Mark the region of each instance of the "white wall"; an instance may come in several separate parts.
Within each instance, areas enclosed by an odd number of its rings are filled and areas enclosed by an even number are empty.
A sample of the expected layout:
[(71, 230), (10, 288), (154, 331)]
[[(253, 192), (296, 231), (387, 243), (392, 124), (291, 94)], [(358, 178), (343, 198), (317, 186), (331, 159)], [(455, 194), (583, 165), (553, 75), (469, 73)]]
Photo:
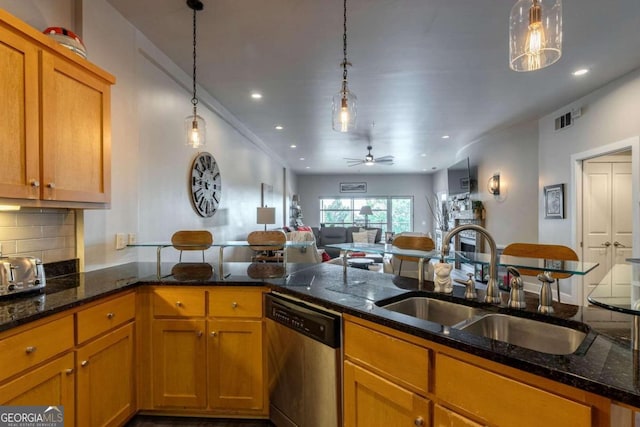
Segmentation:
[[(640, 110), (639, 106), (640, 92), (640, 70), (635, 70), (592, 93), (542, 118), (539, 122), (539, 185), (538, 198), (539, 242), (563, 244), (572, 247), (572, 231), (575, 227), (572, 218), (574, 214), (570, 201), (576, 198), (576, 189), (571, 187), (571, 156), (580, 153), (640, 135)], [(544, 220), (543, 186), (558, 183), (565, 183), (565, 220)], [(582, 107), (582, 116), (570, 127), (554, 132), (554, 118), (578, 107)]]
[[(471, 199), (482, 201), (486, 211), (485, 226), (498, 245), (506, 245), (513, 242), (537, 242), (538, 237), (537, 222), (538, 161), (537, 160), (538, 146), (537, 142), (538, 138), (537, 126), (535, 122), (527, 122), (488, 134), (461, 150), (458, 158), (469, 157), (471, 169), (475, 171), (477, 181), (476, 188)], [(487, 188), (488, 181), (497, 171), (500, 175), (502, 193), (498, 196), (489, 195)]]
[[(393, 196), (414, 196), (414, 231), (421, 232), (427, 232), (433, 230), (432, 219), (426, 200), (427, 196), (432, 197), (432, 179), (430, 175), (422, 174), (402, 174), (362, 175), (299, 175), (297, 180), (300, 203), (304, 217), (304, 224), (311, 226), (319, 226), (320, 222), (319, 215), (320, 206), (319, 199), (325, 197), (347, 196), (360, 197)], [(339, 193), (339, 186), (340, 182), (367, 182), (367, 193)]]
[[(85, 211), (85, 270), (90, 270), (137, 260), (155, 261), (155, 249), (127, 249), (115, 252), (115, 233), (120, 232), (137, 232), (139, 241), (167, 241), (175, 230), (206, 228), (212, 231), (216, 240), (244, 238), (248, 232), (261, 228), (256, 223), (256, 208), (260, 202), (260, 183), (273, 185), (277, 218), (286, 218), (285, 194), (289, 197), (296, 190), (295, 176), (282, 170), (286, 166), (270, 155), (262, 143), (201, 88), (197, 91), (200, 102), (198, 111), (207, 122), (209, 144), (204, 149), (214, 155), (221, 167), (223, 194), (219, 212), (212, 218), (204, 220), (196, 215), (189, 202), (187, 180), (190, 167), (196, 152), (183, 144), (183, 119), (191, 110), (191, 76), (183, 72), (104, 0), (82, 1), (78, 0), (22, 1), (0, 0), (0, 6), (38, 29), (50, 26), (64, 26), (81, 34), (88, 51), (88, 59), (116, 76), (117, 81), (112, 90), (112, 187), (111, 210)], [(178, 259), (175, 251), (166, 250), (162, 256), (168, 260)], [(76, 5), (82, 5), (82, 16), (76, 16)], [(73, 26), (81, 24), (81, 30)]]

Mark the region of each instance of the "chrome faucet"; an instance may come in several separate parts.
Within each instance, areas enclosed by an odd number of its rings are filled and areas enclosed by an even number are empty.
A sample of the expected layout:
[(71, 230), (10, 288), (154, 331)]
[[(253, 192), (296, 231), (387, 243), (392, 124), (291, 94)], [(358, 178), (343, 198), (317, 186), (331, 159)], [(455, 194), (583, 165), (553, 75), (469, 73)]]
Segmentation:
[(475, 224), (462, 224), (449, 231), (444, 238), (441, 251), (441, 261), (444, 262), (444, 258), (448, 255), (450, 242), (453, 237), (462, 231), (467, 230), (471, 230), (484, 236), (489, 244), (490, 250), (489, 280), (487, 286), (486, 293), (484, 301), (493, 304), (500, 304), (502, 301), (497, 280), (497, 249), (495, 241), (485, 228)]
[(508, 302), (508, 307), (513, 308), (522, 309), (526, 308), (526, 304), (524, 292), (522, 279), (519, 272), (515, 267), (510, 266), (506, 268), (511, 276), (510, 283), (510, 296)]

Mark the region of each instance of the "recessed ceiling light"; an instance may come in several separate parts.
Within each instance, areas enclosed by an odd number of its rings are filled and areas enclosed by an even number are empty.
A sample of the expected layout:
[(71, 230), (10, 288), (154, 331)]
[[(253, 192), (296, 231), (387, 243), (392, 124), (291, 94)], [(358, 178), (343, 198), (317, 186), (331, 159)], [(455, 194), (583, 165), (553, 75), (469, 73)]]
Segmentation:
[(444, 135), (440, 138), (444, 139), (448, 139), (451, 137), (448, 135)]
[(294, 144), (292, 144), (291, 143), (290, 148), (295, 148), (298, 146)]
[(262, 94), (258, 92), (252, 92), (251, 94), (251, 98), (257, 100), (262, 99)]
[(306, 166), (306, 169), (310, 169), (310, 166)]
[(575, 76), (581, 76), (587, 74), (589, 71), (589, 69), (583, 68), (584, 69), (579, 69), (573, 72), (572, 74)]
[(299, 160), (303, 161), (306, 159), (304, 157), (300, 157)]
[(282, 125), (276, 125), (275, 128), (277, 130), (282, 130), (284, 129)]
[(426, 153), (422, 153), (421, 156), (422, 157), (426, 157)]

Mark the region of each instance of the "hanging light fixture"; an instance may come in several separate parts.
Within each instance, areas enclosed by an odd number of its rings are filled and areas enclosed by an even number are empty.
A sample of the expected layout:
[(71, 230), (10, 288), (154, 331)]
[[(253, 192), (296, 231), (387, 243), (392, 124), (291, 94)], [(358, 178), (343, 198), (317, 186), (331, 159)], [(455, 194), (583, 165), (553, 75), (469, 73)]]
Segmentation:
[(335, 131), (342, 132), (349, 132), (355, 130), (356, 126), (357, 104), (357, 98), (355, 94), (348, 89), (347, 74), (347, 66), (353, 65), (347, 59), (347, 1), (345, 0), (343, 10), (344, 14), (343, 27), (343, 60), (341, 64), (343, 71), (343, 78), (340, 92), (333, 96), (332, 111), (332, 126)]
[(562, 7), (561, 0), (519, 0), (511, 10), (509, 26), (510, 38), (510, 57), (509, 61), (511, 69), (523, 72), (537, 70), (548, 66), (559, 60), (562, 54)]
[(186, 144), (195, 148), (203, 147), (206, 143), (206, 124), (203, 118), (197, 114), (197, 107), (198, 101), (196, 89), (196, 63), (197, 53), (196, 46), (197, 38), (196, 13), (203, 10), (203, 3), (198, 0), (186, 0), (187, 6), (193, 10), (193, 62), (192, 85), (192, 97), (191, 102), (193, 106), (193, 113), (186, 117), (185, 120)]

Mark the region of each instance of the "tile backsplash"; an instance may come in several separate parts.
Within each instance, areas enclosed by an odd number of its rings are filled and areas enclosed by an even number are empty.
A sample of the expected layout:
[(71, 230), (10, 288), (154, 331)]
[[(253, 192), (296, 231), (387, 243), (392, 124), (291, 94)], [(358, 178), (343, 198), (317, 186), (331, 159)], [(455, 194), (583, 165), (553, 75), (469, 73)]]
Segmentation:
[(0, 243), (3, 256), (33, 256), (41, 259), (44, 263), (48, 263), (76, 258), (75, 211), (71, 209), (57, 209), (23, 208), (19, 211), (10, 211), (0, 212)]

